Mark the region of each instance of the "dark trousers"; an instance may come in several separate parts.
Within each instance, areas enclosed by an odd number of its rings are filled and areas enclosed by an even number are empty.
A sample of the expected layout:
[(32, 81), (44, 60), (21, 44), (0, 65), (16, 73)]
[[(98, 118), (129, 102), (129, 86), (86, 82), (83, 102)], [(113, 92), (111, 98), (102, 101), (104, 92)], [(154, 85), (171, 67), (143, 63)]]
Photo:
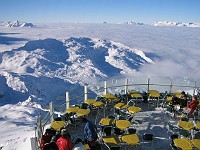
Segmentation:
[(91, 150), (101, 150), (101, 146), (98, 142), (94, 141), (88, 141), (88, 144)]

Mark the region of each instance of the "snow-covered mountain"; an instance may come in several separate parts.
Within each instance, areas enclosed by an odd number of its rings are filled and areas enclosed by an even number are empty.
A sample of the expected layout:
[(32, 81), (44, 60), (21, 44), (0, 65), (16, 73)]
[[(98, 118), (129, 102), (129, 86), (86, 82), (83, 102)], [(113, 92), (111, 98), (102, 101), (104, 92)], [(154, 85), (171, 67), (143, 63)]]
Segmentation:
[[(82, 86), (89, 83), (92, 84), (96, 79), (102, 80), (114, 76), (133, 73), (141, 66), (147, 63), (153, 63), (153, 61), (149, 58), (140, 50), (136, 49), (132, 49), (122, 44), (112, 41), (82, 37), (83, 38), (77, 38), (71, 37), (71, 38), (61, 41), (54, 39), (49, 39), (30, 41), (26, 43), (23, 47), (10, 51), (2, 52), (0, 56), (1, 82), (1, 87), (0, 96), (1, 94), (0, 102), (5, 101), (8, 99), (15, 99), (13, 103), (18, 102), (20, 98), (26, 99), (30, 96), (45, 100), (45, 104), (49, 101), (60, 95), (64, 95), (68, 87), (65, 84), (75, 88), (77, 85)], [(50, 92), (53, 88), (54, 92)]]
[(33, 24), (31, 23), (22, 22), (17, 20), (16, 21), (2, 22), (0, 22), (0, 26), (7, 27), (33, 27)]
[(154, 22), (153, 25), (156, 26), (174, 26), (189, 27), (200, 27), (200, 24), (198, 23), (189, 23), (175, 22), (168, 22), (166, 21), (162, 22), (158, 21), (160, 22)]
[(135, 22), (131, 21), (132, 22), (125, 22), (125, 24), (138, 25), (144, 25), (144, 23)]

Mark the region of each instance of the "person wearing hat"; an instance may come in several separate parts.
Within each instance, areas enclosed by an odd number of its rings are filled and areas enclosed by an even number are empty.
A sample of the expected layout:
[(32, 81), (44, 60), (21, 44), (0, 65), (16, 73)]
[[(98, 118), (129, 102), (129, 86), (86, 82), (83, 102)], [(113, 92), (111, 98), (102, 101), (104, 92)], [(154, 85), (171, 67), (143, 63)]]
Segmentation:
[(62, 129), (61, 132), (61, 137), (57, 140), (56, 144), (57, 144), (59, 150), (72, 150), (73, 146), (73, 144), (70, 139), (69, 136), (69, 134), (66, 129)]

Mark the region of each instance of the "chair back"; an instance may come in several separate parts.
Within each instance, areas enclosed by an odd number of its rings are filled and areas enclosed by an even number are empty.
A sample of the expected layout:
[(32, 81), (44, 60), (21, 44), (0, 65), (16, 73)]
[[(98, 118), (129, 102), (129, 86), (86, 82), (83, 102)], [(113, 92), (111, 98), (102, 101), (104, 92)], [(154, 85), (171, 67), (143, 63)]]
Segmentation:
[(137, 130), (133, 128), (128, 128), (127, 130), (128, 134), (135, 134)]
[(104, 127), (103, 130), (104, 134), (107, 136), (113, 135), (112, 134), (112, 127), (110, 126), (106, 126), (108, 127)]
[(145, 133), (144, 135), (143, 133), (143, 138), (144, 140), (148, 140), (152, 141), (153, 139), (153, 134), (151, 134)]

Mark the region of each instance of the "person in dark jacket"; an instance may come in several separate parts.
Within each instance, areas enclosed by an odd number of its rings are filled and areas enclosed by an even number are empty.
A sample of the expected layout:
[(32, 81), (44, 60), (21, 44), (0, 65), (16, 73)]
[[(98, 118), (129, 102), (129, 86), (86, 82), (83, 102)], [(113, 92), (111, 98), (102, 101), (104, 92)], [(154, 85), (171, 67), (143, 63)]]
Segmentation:
[(185, 92), (183, 91), (182, 90), (180, 97), (173, 97), (172, 101), (172, 105), (180, 105), (181, 109), (182, 108), (187, 106), (187, 96)]
[(82, 122), (85, 123), (84, 132), (85, 142), (86, 140), (88, 144), (91, 149), (92, 150), (100, 150), (101, 148), (98, 142), (97, 141), (98, 137), (97, 133), (97, 129), (95, 125), (91, 122), (85, 118), (82, 118)]
[(41, 141), (41, 145), (40, 146), (42, 150), (44, 149), (45, 144), (51, 143), (50, 142), (52, 138), (54, 133), (53, 130), (49, 129), (47, 129), (46, 128), (45, 133), (42, 137)]

